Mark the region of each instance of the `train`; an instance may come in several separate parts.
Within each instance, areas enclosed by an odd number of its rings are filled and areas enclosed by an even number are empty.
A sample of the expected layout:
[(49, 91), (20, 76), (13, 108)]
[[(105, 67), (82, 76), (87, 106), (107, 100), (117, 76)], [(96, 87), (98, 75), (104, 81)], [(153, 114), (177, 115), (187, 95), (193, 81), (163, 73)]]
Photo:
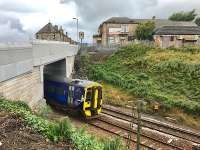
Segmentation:
[(101, 113), (102, 107), (102, 96), (103, 98), (102, 91), (102, 85), (96, 82), (86, 80), (74, 79), (69, 80), (65, 78), (46, 76), (44, 78), (44, 97), (46, 100), (47, 104), (49, 104), (61, 109), (66, 108), (66, 110), (74, 110), (80, 113), (84, 118), (89, 119), (96, 118)]

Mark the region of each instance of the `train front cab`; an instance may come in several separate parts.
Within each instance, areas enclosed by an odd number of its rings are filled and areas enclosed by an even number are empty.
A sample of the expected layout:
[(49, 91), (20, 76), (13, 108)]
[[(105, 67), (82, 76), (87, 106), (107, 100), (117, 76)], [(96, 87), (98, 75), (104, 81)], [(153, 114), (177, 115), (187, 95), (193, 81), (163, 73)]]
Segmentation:
[(88, 118), (93, 118), (97, 116), (101, 111), (102, 107), (102, 86), (98, 84), (97, 85), (93, 85), (88, 87), (85, 87), (84, 101), (83, 106), (83, 112), (85, 117)]

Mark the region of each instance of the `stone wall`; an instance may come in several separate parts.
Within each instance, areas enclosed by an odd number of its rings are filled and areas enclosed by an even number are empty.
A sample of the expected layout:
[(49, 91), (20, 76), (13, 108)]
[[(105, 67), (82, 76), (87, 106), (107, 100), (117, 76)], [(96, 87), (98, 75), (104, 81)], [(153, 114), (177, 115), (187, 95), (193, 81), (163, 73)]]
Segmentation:
[[(41, 82), (40, 74), (40, 70), (39, 67), (34, 67), (32, 71), (21, 75), (11, 79), (7, 80), (3, 82), (0, 82), (0, 95), (10, 100), (21, 100), (25, 101), (30, 107), (36, 106), (37, 102), (43, 98), (43, 86)], [(36, 101), (37, 99), (38, 101)]]

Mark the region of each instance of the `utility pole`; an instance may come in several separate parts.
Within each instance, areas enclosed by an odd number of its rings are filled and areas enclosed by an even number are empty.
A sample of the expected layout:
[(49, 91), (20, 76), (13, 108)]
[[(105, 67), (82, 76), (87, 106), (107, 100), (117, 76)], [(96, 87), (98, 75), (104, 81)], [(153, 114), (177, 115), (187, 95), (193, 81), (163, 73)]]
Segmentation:
[(130, 150), (130, 144), (131, 142), (133, 129), (135, 122), (134, 120), (137, 119), (137, 137), (136, 150), (140, 150), (140, 141), (141, 131), (142, 125), (141, 118), (141, 114), (143, 107), (143, 102), (144, 104), (143, 100), (138, 100), (135, 104), (132, 100), (131, 103), (132, 101), (131, 109), (132, 111), (131, 116), (130, 129), (128, 135), (127, 145), (126, 145), (128, 150)]
[(133, 127), (134, 123), (135, 115), (135, 107), (133, 102), (132, 100), (131, 109), (131, 119), (130, 126), (130, 130), (128, 134), (128, 138), (126, 148), (127, 146), (127, 150), (130, 150), (130, 146), (132, 138)]
[(141, 116), (142, 106), (142, 102), (143, 101), (139, 100), (137, 102), (137, 145), (136, 150), (140, 150), (140, 141), (141, 127)]
[(79, 27), (78, 22), (78, 18), (74, 18), (72, 19), (76, 20), (77, 32), (77, 44), (79, 41), (79, 33), (78, 29)]

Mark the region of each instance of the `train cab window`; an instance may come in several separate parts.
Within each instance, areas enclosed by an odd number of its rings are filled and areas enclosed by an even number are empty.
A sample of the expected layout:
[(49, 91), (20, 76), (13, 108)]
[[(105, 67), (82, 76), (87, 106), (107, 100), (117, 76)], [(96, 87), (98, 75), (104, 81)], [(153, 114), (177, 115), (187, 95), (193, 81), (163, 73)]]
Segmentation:
[(90, 87), (87, 91), (86, 98), (87, 103), (89, 101), (91, 101), (92, 97), (92, 89)]
[(98, 99), (102, 99), (102, 91), (101, 87), (98, 87)]
[(55, 93), (55, 88), (52, 86), (48, 86), (47, 89), (48, 93)]
[(59, 95), (64, 95), (64, 89), (61, 87), (57, 87), (56, 90), (56, 94)]

